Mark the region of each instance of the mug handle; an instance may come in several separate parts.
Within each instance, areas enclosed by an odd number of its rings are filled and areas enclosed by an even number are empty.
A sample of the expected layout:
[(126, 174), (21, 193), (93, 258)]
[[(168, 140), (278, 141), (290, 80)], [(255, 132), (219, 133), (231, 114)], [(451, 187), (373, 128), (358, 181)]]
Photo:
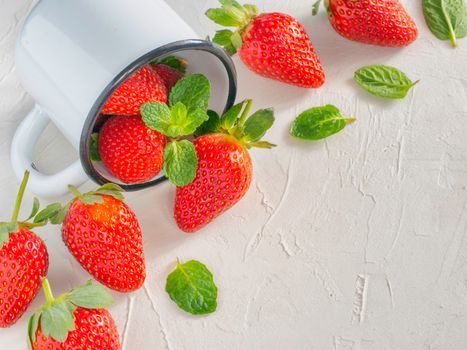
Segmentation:
[(11, 161), (13, 169), (17, 177), (22, 178), (25, 170), (29, 170), (30, 174), (28, 188), (37, 195), (43, 197), (54, 197), (63, 195), (69, 192), (68, 187), (68, 183), (77, 187), (89, 179), (85, 173), (79, 160), (53, 175), (47, 175), (42, 173), (37, 170), (33, 162), (33, 150), (40, 136), (50, 121), (50, 117), (36, 104), (17, 129), (12, 141), (11, 154)]

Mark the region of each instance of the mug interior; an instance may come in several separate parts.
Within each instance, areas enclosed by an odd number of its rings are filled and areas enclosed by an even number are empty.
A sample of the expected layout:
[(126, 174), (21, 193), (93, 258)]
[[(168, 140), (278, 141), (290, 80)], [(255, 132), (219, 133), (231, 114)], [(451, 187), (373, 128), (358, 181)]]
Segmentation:
[(175, 42), (156, 49), (144, 55), (127, 66), (106, 88), (97, 99), (88, 115), (81, 135), (80, 146), (80, 157), (83, 167), (88, 175), (96, 182), (100, 184), (111, 182), (119, 184), (122, 188), (128, 191), (133, 191), (153, 186), (166, 180), (162, 172), (154, 178), (144, 183), (130, 184), (124, 183), (110, 173), (102, 162), (92, 161), (90, 157), (90, 145), (92, 133), (98, 132), (108, 117), (100, 114), (101, 109), (112, 94), (122, 83), (140, 68), (154, 60), (173, 55), (188, 60), (187, 73), (202, 73), (211, 81), (211, 96), (209, 108), (220, 113), (227, 110), (234, 104), (237, 90), (236, 71), (230, 56), (220, 47), (210, 42), (203, 40), (192, 39)]

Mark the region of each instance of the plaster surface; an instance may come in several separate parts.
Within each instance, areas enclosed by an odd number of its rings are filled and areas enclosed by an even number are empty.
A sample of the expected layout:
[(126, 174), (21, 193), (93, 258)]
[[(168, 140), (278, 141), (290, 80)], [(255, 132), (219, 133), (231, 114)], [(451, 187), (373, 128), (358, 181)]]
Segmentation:
[[(311, 17), (312, 0), (262, 1), (254, 1), (262, 11), (284, 11), (299, 18), (309, 33), (327, 74), (327, 83), (319, 90), (303, 90), (261, 78), (250, 72), (235, 58), (239, 76), (239, 99), (248, 97), (255, 101), (254, 108), (275, 107), (277, 122), (266, 138), (280, 146), (271, 151), (252, 150), (255, 172), (251, 189), (239, 204), (200, 233), (187, 235), (178, 230), (172, 218), (174, 188), (168, 184), (137, 193), (126, 194), (127, 201), (137, 214), (143, 229), (148, 275), (144, 288), (132, 294), (114, 294), (117, 302), (110, 309), (117, 323), (124, 349), (181, 349), (460, 350), (467, 348), (467, 40), (460, 40), (457, 50), (435, 38), (426, 27), (419, 1), (402, 1), (419, 26), (421, 36), (413, 45), (401, 50), (368, 46), (348, 41), (333, 32), (323, 10), (318, 17)], [(21, 23), (32, 6), (31, 0), (0, 1), (0, 212), (3, 219), (10, 216), (18, 183), (9, 165), (9, 149), (14, 130), (34, 103), (18, 82), (14, 62), (14, 45)], [(174, 268), (177, 256), (180, 260), (199, 259), (212, 270), (219, 289), (218, 311), (209, 316), (193, 317), (179, 310), (164, 291), (166, 275)], [(308, 107), (334, 103), (344, 114), (359, 119), (341, 133), (321, 142), (299, 143), (287, 134), (293, 118)], [(384, 101), (371, 96), (358, 88), (352, 79), (354, 71), (365, 64), (382, 63), (398, 67), (419, 83), (403, 101)], [(35, 230), (49, 246), (50, 260), (49, 279), (57, 295), (86, 281), (89, 277), (68, 252), (62, 242), (58, 226)], [(37, 147), (36, 161), (39, 167), (51, 173), (77, 158), (73, 148), (50, 125)], [(201, 14), (217, 3), (213, 0), (170, 0), (171, 4), (201, 36), (212, 35), (217, 27)], [(44, 301), (41, 293), (24, 317), (12, 328), (0, 330), (0, 349), (21, 350), (26, 348), (27, 317)], [(29, 210), (33, 195), (26, 193), (23, 213)], [(88, 182), (83, 189), (93, 188)]]

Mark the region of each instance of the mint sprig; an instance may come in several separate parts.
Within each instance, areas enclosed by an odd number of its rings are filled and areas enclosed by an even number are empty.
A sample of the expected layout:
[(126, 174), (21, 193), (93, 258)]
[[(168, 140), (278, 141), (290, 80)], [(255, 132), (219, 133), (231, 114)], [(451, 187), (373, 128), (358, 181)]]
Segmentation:
[(192, 182), (195, 178), (198, 165), (198, 160), (194, 146), (191, 141), (185, 140), (181, 138), (193, 134), (201, 125), (210, 119), (207, 113), (208, 104), (211, 92), (211, 88), (209, 80), (203, 75), (199, 74), (193, 74), (183, 77), (172, 89), (169, 98), (169, 104), (159, 103), (146, 103), (141, 106), (141, 112), (142, 118), (147, 127), (163, 134), (170, 138), (164, 151), (164, 172), (168, 179), (174, 184), (178, 186), (185, 186)]

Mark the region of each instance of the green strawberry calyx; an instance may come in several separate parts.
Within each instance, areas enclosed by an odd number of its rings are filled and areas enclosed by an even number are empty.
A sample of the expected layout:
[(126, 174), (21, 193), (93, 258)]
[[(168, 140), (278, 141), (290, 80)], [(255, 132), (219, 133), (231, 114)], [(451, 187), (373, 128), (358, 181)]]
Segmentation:
[(46, 303), (35, 312), (30, 318), (28, 324), (28, 348), (32, 350), (32, 345), (37, 341), (36, 335), (39, 325), (43, 334), (46, 338), (51, 337), (57, 341), (62, 342), (66, 341), (69, 332), (75, 330), (75, 318), (74, 313), (78, 307), (89, 309), (106, 308), (113, 304), (114, 300), (106, 288), (94, 281), (90, 280), (81, 286), (55, 298), (51, 290), (49, 282), (46, 277), (42, 281), (43, 292), (46, 298)]
[(269, 142), (261, 140), (266, 133), (272, 126), (275, 120), (273, 108), (261, 109), (256, 111), (248, 117), (250, 111), (253, 103), (252, 100), (247, 99), (235, 105), (222, 116), (222, 118), (211, 111), (207, 114), (211, 117), (206, 123), (199, 128), (195, 135), (200, 136), (203, 134), (219, 132), (231, 135), (241, 143), (248, 149), (255, 147), (258, 148), (272, 148), (277, 146)]
[(88, 205), (103, 203), (103, 195), (109, 195), (121, 201), (125, 201), (122, 193), (124, 190), (119, 185), (112, 183), (108, 183), (103, 185), (94, 191), (81, 194), (74, 186), (70, 185), (68, 187), (71, 193), (75, 195), (73, 199), (64, 205), (60, 203), (54, 203), (50, 204), (37, 214), (34, 219), (34, 223), (36, 222), (45, 224), (50, 223), (55, 225), (62, 224), (65, 217), (69, 209), (75, 200), (79, 200)]
[[(312, 15), (315, 16), (318, 14), (319, 10), (322, 0), (318, 0), (313, 4), (312, 9)], [(324, 6), (329, 16), (330, 15), (331, 15), (329, 0), (324, 0)]]
[(10, 235), (19, 231), (20, 227), (28, 229), (31, 229), (35, 227), (44, 226), (47, 222), (37, 217), (38, 212), (40, 208), (40, 203), (38, 199), (34, 198), (32, 207), (30, 215), (24, 220), (18, 220), (20, 210), (25, 191), (29, 177), (29, 171), (25, 171), (18, 193), (16, 199), (15, 205), (11, 219), (9, 222), (0, 222), (0, 250), (9, 240)]
[(223, 46), (225, 50), (231, 54), (234, 54), (242, 47), (243, 43), (242, 37), (252, 21), (258, 14), (258, 10), (255, 5), (247, 4), (243, 5), (243, 6), (234, 0), (219, 0), (221, 7), (219, 8), (211, 8), (205, 13), (208, 18), (220, 25), (227, 27), (237, 27), (236, 31), (226, 29), (217, 31), (212, 41), (217, 44)]

